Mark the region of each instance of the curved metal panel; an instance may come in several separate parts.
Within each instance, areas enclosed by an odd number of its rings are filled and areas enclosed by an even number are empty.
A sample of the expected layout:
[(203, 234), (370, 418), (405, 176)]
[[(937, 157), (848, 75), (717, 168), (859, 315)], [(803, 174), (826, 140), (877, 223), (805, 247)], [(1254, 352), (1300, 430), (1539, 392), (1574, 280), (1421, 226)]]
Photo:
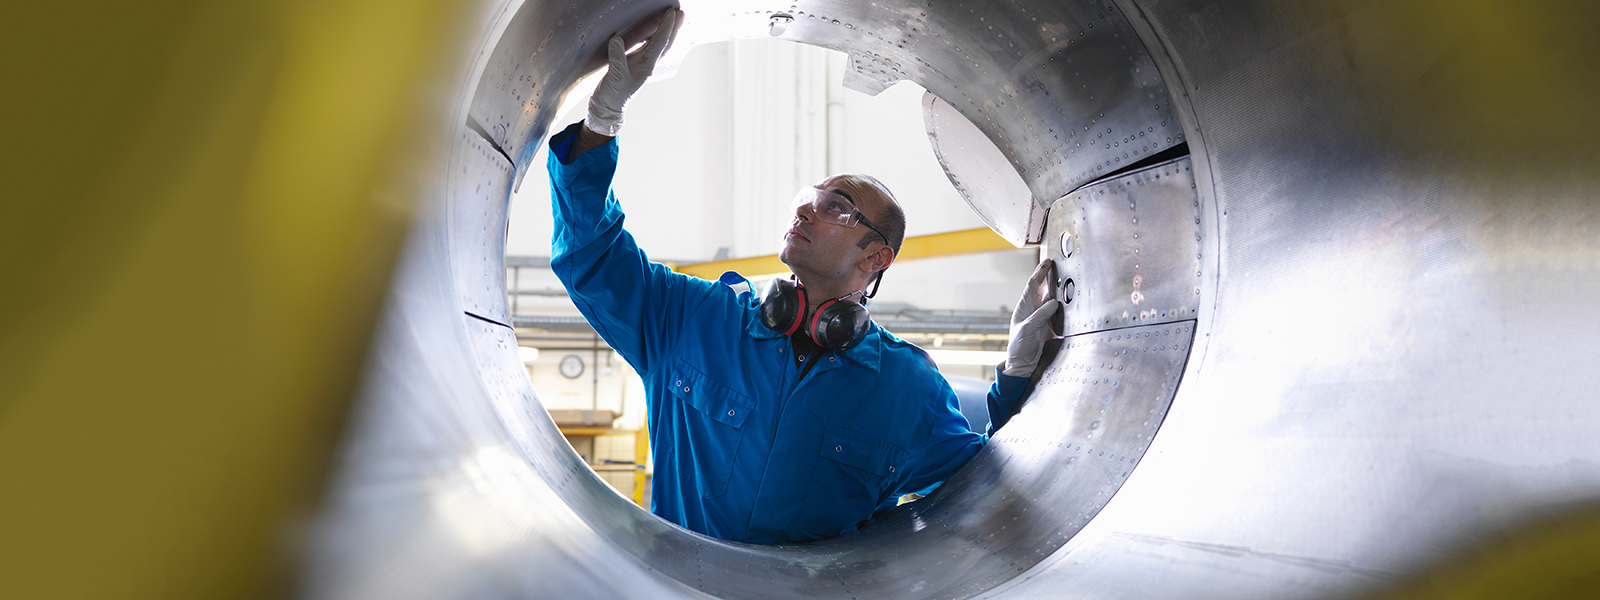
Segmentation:
[(999, 2), (967, 1), (909, 3), (902, 6), (841, 1), (742, 3), (722, 23), (732, 37), (769, 36), (775, 17), (792, 18), (775, 37), (849, 52), (853, 77), (875, 81), (867, 91), (902, 80), (914, 81), (953, 106), (998, 146), (1041, 204), (1184, 140), (1164, 84), (1146, 50), (1129, 25), (1123, 12), (1112, 3), (1062, 2)]
[(1046, 234), (1049, 256), (1057, 261), (1057, 270), (1063, 286), (1069, 278), (1073, 282), (1072, 300), (1065, 308), (1067, 331), (1093, 331), (1138, 325), (1196, 319), (1199, 307), (1202, 273), (1200, 201), (1196, 193), (1190, 158), (1185, 157), (1092, 184), (1057, 201), (1051, 210), (1051, 223)]
[(452, 272), (457, 292), (467, 313), (510, 327), (510, 318), (506, 300), (504, 253), (507, 216), (511, 187), (512, 167), (498, 151), (476, 132), (461, 127), (457, 134), (447, 176), (448, 227), (450, 231)]
[[(572, 81), (605, 65), (605, 43), (612, 33), (621, 31), (674, 3), (667, 0), (642, 0), (634, 2), (614, 2), (590, 4), (533, 1), (521, 3), (488, 58), (471, 98), (467, 125), (480, 129), (518, 166), (515, 181), (520, 181), (540, 143), (543, 134)], [(630, 40), (640, 36), (629, 34)]]

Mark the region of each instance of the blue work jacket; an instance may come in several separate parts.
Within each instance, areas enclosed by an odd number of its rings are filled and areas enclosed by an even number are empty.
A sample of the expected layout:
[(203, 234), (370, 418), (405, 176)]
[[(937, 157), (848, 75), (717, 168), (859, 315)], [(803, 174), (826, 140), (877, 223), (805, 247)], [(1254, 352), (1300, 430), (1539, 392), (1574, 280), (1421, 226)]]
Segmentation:
[[(793, 543), (836, 535), (853, 529), (904, 494), (930, 492), (973, 456), (989, 438), (970, 430), (951, 387), (925, 352), (874, 325), (861, 343), (840, 353), (825, 353), (803, 379), (793, 359), (791, 339), (761, 323), (758, 298), (731, 271), (716, 282), (684, 275), (649, 260), (624, 227), (624, 215), (610, 187), (619, 155), (615, 140), (575, 157), (566, 156), (579, 123), (551, 138), (549, 165), (554, 219), (551, 266), (593, 328), (641, 375), (647, 392), (648, 417), (655, 468), (651, 508), (656, 515), (689, 529), (722, 539), (755, 543)], [(1001, 375), (988, 397), (995, 429), (1009, 416), (1028, 379)]]

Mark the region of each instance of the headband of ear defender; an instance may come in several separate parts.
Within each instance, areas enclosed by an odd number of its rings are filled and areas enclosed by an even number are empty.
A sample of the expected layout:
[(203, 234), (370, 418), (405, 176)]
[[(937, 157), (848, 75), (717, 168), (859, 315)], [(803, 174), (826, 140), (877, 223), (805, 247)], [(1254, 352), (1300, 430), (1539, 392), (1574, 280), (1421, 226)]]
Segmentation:
[(840, 352), (856, 345), (864, 338), (870, 326), (870, 315), (864, 305), (842, 297), (828, 300), (819, 305), (814, 314), (804, 315), (807, 304), (805, 288), (791, 279), (775, 278), (769, 282), (763, 296), (760, 312), (763, 325), (789, 336), (804, 327), (807, 335), (819, 346), (831, 351)]

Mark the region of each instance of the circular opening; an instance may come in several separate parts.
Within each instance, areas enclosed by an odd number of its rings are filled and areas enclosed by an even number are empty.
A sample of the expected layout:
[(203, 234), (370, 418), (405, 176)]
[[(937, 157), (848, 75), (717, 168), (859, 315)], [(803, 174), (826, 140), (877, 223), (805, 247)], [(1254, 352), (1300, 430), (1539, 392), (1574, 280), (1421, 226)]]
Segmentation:
[[(1078, 330), (1040, 377), (1033, 397), (971, 462), (926, 499), (879, 514), (869, 526), (843, 536), (798, 546), (751, 546), (710, 540), (654, 518), (581, 473), (582, 466), (549, 442), (559, 434), (517, 398), (535, 398), (526, 379), (486, 371), (483, 377), (510, 440), (570, 518), (551, 528), (575, 527), (604, 546), (579, 556), (632, 557), (624, 562), (649, 565), (647, 578), (666, 578), (712, 595), (805, 597), (840, 594), (841, 585), (853, 595), (907, 594), (898, 578), (915, 577), (923, 587), (912, 595), (964, 598), (1008, 581), (1057, 550), (1098, 512), (1131, 472), (1153, 435), (1181, 375), (1143, 361), (1174, 362), (1149, 352), (1133, 330), (1114, 334)], [(992, 36), (1038, 50), (1044, 43), (1028, 31), (990, 31), (997, 23), (1016, 22), (1010, 5), (983, 6), (983, 14), (915, 17), (890, 5), (874, 5), (852, 20), (797, 13), (778, 38), (849, 51), (853, 59), (823, 85), (875, 91), (898, 79), (913, 79), (956, 109), (1000, 146), (1036, 198), (1059, 197), (1043, 227), (1042, 240), (1057, 236), (1062, 202), (1090, 203), (1067, 192), (1144, 157), (1130, 149), (1098, 150), (1098, 143), (1058, 156), (1063, 146), (1047, 132), (1087, 132), (1090, 119), (1099, 131), (1168, 126), (1170, 114), (1147, 115), (1144, 106), (1116, 106), (1103, 99), (1166, 94), (1164, 87), (1080, 99), (1046, 63), (1013, 71), (972, 50)], [(468, 122), (488, 154), (517, 159), (516, 172), (533, 180), (544, 166), (533, 160), (555, 122), (556, 96), (598, 55), (595, 31), (619, 30), (648, 11), (593, 9), (561, 23), (539, 18), (544, 5), (530, 1), (512, 20), (477, 88)], [(1082, 253), (1054, 256), (1074, 276), (1063, 286), (1086, 322), (1127, 325), (1108, 316), (1123, 312), (1125, 265), (1110, 262), (1123, 230), (1084, 231), (1062, 242), (1106, 248), (1105, 263), (1084, 263)], [(1114, 35), (1075, 40), (1074, 51), (1106, 60), (1100, 77), (1136, 88), (1144, 84), (1115, 77), (1141, 58), (1119, 46), (1136, 34), (1101, 6), (1050, 5), (1041, 18), (1078, 22), (1092, 19)], [(754, 192), (726, 211), (697, 211), (691, 217), (628, 220), (636, 236), (657, 230), (696, 242), (706, 238), (689, 228), (707, 218), (734, 222), (756, 205)], [(478, 252), (487, 233), (505, 230), (504, 213), (497, 222), (452, 229), (452, 254)], [(720, 35), (768, 37), (768, 13), (732, 14)], [(457, 292), (506, 288), (505, 274), (463, 268)], [(485, 332), (477, 341), (482, 364), (494, 363), (518, 344)], [(1186, 352), (1189, 334), (1180, 323), (1143, 321), (1139, 332), (1184, 338), (1166, 352)], [(1110, 364), (1123, 373), (1114, 384), (1076, 372), (1079, 364)], [(880, 32), (928, 28), (940, 22), (938, 34), (888, 42)], [(1007, 309), (1026, 278), (1026, 269), (1001, 285)], [(475, 208), (461, 203), (478, 196), (461, 192), (452, 198), (451, 215), (468, 215)], [(475, 190), (481, 182), (451, 170), (454, 190)], [(1075, 279), (1108, 293), (1078, 299)], [(630, 109), (630, 126), (652, 117)], [(565, 352), (541, 351), (539, 360), (560, 358)], [(903, 279), (912, 270), (910, 262), (894, 267)], [(749, 161), (724, 139), (722, 150)], [(770, 195), (784, 203), (794, 187)], [(976, 201), (971, 208), (982, 213), (990, 201)], [(648, 200), (650, 189), (625, 194)], [(944, 347), (960, 338), (944, 331)], [(690, 181), (669, 175), (658, 184)], [(523, 180), (523, 194), (541, 186)], [(829, 105), (818, 105), (826, 125)], [(1035, 81), (1043, 90), (1014, 84)]]

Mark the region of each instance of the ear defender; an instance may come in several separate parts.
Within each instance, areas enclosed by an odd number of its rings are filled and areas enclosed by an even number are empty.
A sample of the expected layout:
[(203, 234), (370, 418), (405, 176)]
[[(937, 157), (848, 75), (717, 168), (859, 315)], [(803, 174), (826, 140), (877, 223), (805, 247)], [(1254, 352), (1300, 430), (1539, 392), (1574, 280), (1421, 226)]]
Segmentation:
[(870, 326), (870, 316), (865, 306), (852, 300), (831, 299), (822, 303), (812, 316), (804, 313), (807, 305), (805, 288), (790, 279), (773, 278), (767, 286), (761, 302), (760, 317), (764, 325), (787, 336), (791, 335), (805, 327), (806, 334), (821, 347), (831, 351), (839, 352), (854, 346), (864, 338)]
[(852, 347), (863, 339), (868, 331), (869, 313), (865, 306), (851, 300), (833, 299), (821, 304), (812, 319), (809, 333), (811, 338), (820, 346), (836, 352)]
[(790, 279), (774, 278), (769, 283), (763, 295), (760, 311), (761, 322), (769, 328), (779, 332), (786, 336), (798, 331), (804, 322), (804, 311), (807, 303), (804, 289)]

